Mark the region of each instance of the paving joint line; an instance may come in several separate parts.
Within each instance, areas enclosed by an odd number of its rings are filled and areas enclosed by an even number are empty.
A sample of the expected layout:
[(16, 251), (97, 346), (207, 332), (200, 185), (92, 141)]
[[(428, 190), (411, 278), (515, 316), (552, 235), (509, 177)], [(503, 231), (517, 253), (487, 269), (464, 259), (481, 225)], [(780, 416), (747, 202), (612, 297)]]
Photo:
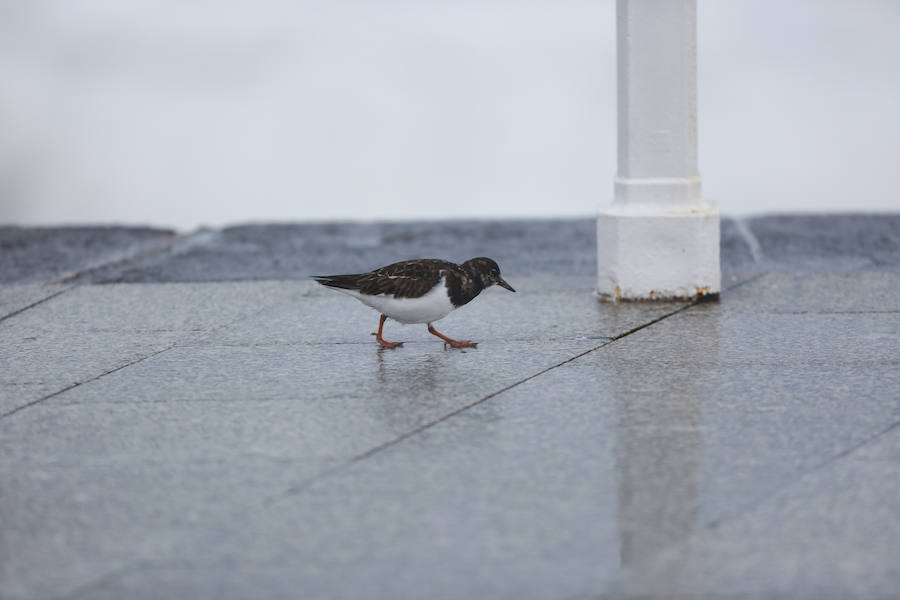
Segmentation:
[[(416, 428), (393, 439), (374, 447), (343, 462), (328, 468), (307, 480), (286, 490), (280, 494), (269, 498), (262, 503), (267, 507), (279, 500), (299, 494), (313, 485), (340, 471), (404, 441), (499, 395), (548, 372), (598, 350), (628, 336), (696, 306), (709, 303), (709, 300), (701, 298), (686, 304), (673, 311), (614, 336), (600, 344), (518, 381)], [(764, 277), (767, 273), (759, 273), (722, 290), (721, 295), (725, 296), (731, 291)]]
[(726, 522), (735, 520), (747, 514), (773, 496), (794, 486), (799, 485), (802, 480), (808, 476), (816, 473), (850, 456), (859, 450), (880, 439), (895, 430), (900, 428), (900, 421), (896, 421), (885, 428), (856, 443), (813, 466), (798, 472), (781, 484), (774, 485), (768, 492), (762, 494), (746, 505), (740, 510), (734, 514), (716, 519), (707, 523), (704, 527), (710, 530), (715, 530)]
[(69, 291), (76, 286), (72, 285), (56, 292), (50, 295), (40, 299), (24, 307), (2, 316), (0, 316), (0, 322), (7, 320), (41, 304), (53, 299)]
[(849, 447), (833, 456), (833, 457), (810, 469), (810, 472), (814, 472), (841, 460), (890, 433), (894, 430), (900, 428), (900, 421), (896, 421), (884, 429), (874, 434), (867, 439)]
[(421, 425), (412, 430), (384, 443), (380, 444), (341, 463), (333, 466), (313, 477), (264, 502), (266, 507), (278, 500), (299, 494), (316, 483), (342, 470), (367, 459), (387, 449), (403, 442), (427, 430), (518, 386), (607, 346), (617, 341), (704, 302), (700, 300), (695, 300), (659, 317), (614, 336), (598, 345), (541, 370), (448, 413)]
[[(167, 346), (112, 369), (108, 370), (84, 380), (79, 381), (39, 398), (14, 408), (4, 413), (0, 413), (0, 420), (4, 419), (26, 409), (42, 403), (51, 398), (55, 397), (80, 386), (139, 363), (173, 349), (177, 347), (185, 347), (178, 340)], [(272, 308), (272, 304), (241, 315), (227, 322), (203, 331), (200, 337), (214, 333), (220, 329), (224, 328)], [(80, 284), (75, 284), (70, 287), (60, 291), (55, 296), (72, 289)], [(48, 297), (32, 305), (48, 300), (53, 297)], [(27, 307), (17, 312), (28, 309)]]
[(0, 414), (0, 420), (4, 419), (26, 409), (42, 403), (45, 401), (71, 390), (126, 368), (163, 353), (176, 347), (177, 343), (173, 343), (163, 348), (157, 350), (133, 360), (125, 364), (103, 372), (82, 381), (76, 382), (56, 391), (12, 409), (4, 413)]

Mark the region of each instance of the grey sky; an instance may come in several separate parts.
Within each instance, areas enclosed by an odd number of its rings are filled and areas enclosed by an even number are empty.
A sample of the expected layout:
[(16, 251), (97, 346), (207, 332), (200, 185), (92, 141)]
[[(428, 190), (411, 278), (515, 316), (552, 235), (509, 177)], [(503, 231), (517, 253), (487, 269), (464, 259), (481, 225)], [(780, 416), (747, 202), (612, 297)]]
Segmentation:
[[(475, 1), (165, 2), (145, 0), (52, 3), (0, 1), (0, 223), (126, 222), (172, 225), (182, 228), (242, 221), (589, 215), (610, 201), (615, 163), (614, 1)], [(700, 0), (700, 160), (706, 195), (717, 199), (723, 213), (900, 209), (900, 3), (889, 0), (776, 2)]]

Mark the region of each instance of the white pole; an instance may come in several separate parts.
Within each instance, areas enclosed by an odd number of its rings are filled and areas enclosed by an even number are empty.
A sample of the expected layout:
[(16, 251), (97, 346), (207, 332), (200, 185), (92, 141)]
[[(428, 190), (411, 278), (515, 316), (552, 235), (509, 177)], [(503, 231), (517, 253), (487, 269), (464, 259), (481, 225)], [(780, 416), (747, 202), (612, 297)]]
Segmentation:
[(697, 147), (697, 85), (696, 0), (617, 0), (618, 119), (618, 166), (613, 203), (598, 217), (598, 292), (606, 299), (665, 299), (716, 296), (720, 290), (719, 249), (719, 217), (716, 203), (702, 199)]

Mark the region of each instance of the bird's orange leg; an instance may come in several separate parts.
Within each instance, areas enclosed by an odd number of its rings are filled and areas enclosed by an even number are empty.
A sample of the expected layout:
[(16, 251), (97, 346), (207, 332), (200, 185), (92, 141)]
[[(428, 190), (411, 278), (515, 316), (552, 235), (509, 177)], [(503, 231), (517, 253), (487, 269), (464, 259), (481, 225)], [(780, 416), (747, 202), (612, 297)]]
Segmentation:
[(428, 326), (428, 332), (442, 339), (453, 348), (459, 348), (470, 347), (474, 348), (477, 347), (477, 343), (469, 341), (460, 341), (454, 340), (442, 334), (433, 328), (433, 327), (430, 323)]
[(402, 346), (404, 344), (401, 342), (391, 342), (385, 341), (382, 337), (383, 326), (387, 318), (385, 315), (381, 315), (380, 320), (379, 327), (377, 333), (374, 332), (371, 334), (376, 336), (376, 341), (384, 348), (394, 348)]

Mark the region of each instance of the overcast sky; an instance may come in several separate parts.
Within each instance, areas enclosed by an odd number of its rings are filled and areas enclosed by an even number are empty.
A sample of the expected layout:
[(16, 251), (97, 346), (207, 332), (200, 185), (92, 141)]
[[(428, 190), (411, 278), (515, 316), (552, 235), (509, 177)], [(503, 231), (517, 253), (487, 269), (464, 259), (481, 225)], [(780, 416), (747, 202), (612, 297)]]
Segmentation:
[[(441, 0), (229, 2), (0, 0), (0, 223), (140, 223), (189, 228), (247, 221), (475, 217), (591, 216), (611, 201), (615, 161), (615, 1)], [(700, 97), (700, 162), (706, 196), (716, 199), (725, 215), (781, 211), (900, 211), (900, 2), (893, 0), (699, 0)]]

